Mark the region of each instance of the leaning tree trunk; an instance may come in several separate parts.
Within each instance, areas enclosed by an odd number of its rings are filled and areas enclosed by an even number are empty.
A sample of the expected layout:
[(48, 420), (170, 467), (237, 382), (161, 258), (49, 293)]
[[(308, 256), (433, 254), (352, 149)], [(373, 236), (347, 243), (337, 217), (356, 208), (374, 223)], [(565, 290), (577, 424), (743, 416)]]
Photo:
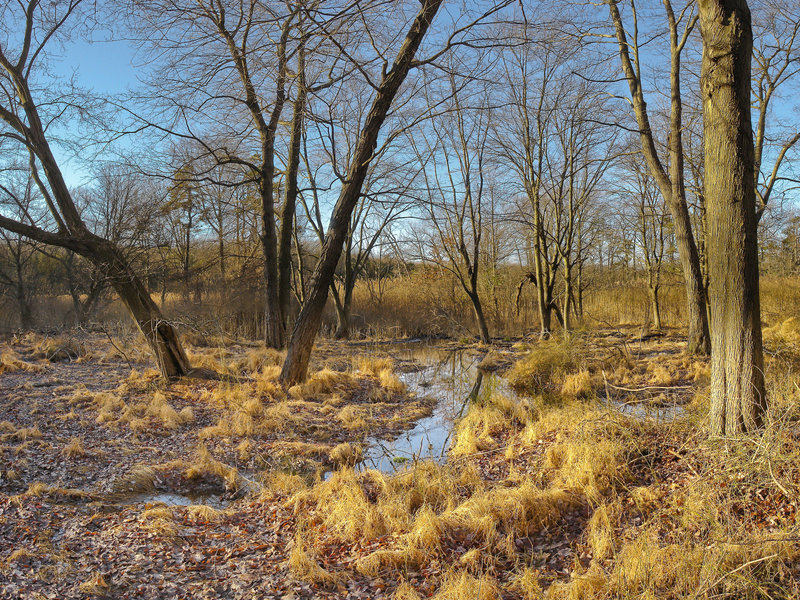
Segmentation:
[(755, 194), (753, 177), (754, 151), (750, 112), (752, 36), (750, 14), (746, 0), (699, 0), (703, 43), (701, 85), (705, 132), (705, 190), (708, 224), (707, 238), (712, 316), (711, 399), (711, 434), (732, 435), (762, 426), (767, 404), (764, 381), (760, 315)]
[(134, 274), (125, 258), (113, 244), (104, 240), (100, 240), (90, 244), (85, 256), (104, 273), (124, 304), (128, 309), (151, 348), (155, 356), (162, 376), (166, 379), (187, 375), (190, 370), (190, 364), (173, 326), (165, 320), (140, 279)]
[(352, 213), (360, 196), (370, 163), (373, 158), (380, 130), (400, 86), (411, 68), (416, 52), (443, 0), (424, 0), (390, 70), (384, 74), (365, 122), (353, 157), (351, 166), (332, 215), (319, 261), (310, 281), (310, 289), (294, 328), (280, 376), (281, 382), (285, 385), (297, 384), (306, 378), (311, 351), (320, 326), (329, 288), (334, 276), (348, 230)]
[(488, 326), (479, 296), (477, 291), (469, 291), (468, 296), (472, 304), (479, 330), (481, 341), (486, 344), (490, 344), (491, 342)]

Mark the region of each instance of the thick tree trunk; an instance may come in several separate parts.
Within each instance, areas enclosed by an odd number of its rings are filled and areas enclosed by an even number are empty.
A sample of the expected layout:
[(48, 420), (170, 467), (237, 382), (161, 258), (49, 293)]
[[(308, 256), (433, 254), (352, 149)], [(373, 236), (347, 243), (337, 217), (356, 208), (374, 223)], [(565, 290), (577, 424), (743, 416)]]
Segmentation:
[(278, 254), (277, 231), (274, 215), (274, 189), (273, 182), (274, 172), (272, 142), (269, 142), (267, 153), (262, 166), (262, 176), (259, 183), (262, 207), (261, 217), (262, 221), (261, 245), (264, 259), (265, 303), (264, 337), (267, 348), (283, 349), (285, 340), (285, 326), (281, 311), (278, 269)]
[(653, 328), (659, 332), (662, 328), (662, 324), (660, 306), (659, 287), (652, 284), (649, 287), (651, 302), (653, 321)]
[(350, 335), (350, 323), (351, 301), (352, 296), (346, 293), (343, 300), (334, 285), (332, 283), (331, 291), (336, 311), (337, 321), (337, 327), (334, 335), (335, 339), (349, 339)]
[(162, 376), (166, 379), (187, 375), (190, 370), (190, 365), (173, 326), (165, 320), (143, 284), (130, 268), (127, 261), (112, 243), (102, 240), (90, 243), (90, 250), (85, 256), (104, 273), (131, 314), (154, 353)]
[(339, 260), (353, 210), (358, 200), (377, 144), (378, 134), (400, 86), (410, 70), (416, 52), (443, 0), (424, 0), (390, 70), (383, 77), (370, 110), (366, 118), (352, 161), (350, 169), (333, 212), (319, 261), (310, 282), (310, 290), (294, 328), (280, 377), (281, 382), (285, 385), (297, 384), (306, 378), (310, 356), (320, 324), (329, 289)]
[(540, 221), (539, 203), (538, 192), (534, 203), (534, 228), (535, 232), (534, 249), (534, 262), (536, 278), (537, 298), (540, 326), (540, 339), (546, 339), (550, 337), (550, 316), (549, 303), (545, 295), (544, 277), (545, 273), (543, 262), (541, 238), (542, 232), (542, 227)]
[(24, 290), (17, 288), (16, 299), (18, 306), (20, 318), (20, 325), (23, 330), (30, 330), (33, 326), (33, 312), (30, 299)]
[(754, 152), (750, 110), (752, 33), (749, 8), (744, 0), (699, 0), (703, 44), (701, 84), (705, 132), (705, 193), (708, 223), (707, 241), (712, 312), (711, 403), (711, 433), (715, 435), (731, 435), (755, 429), (762, 425), (767, 406), (764, 381), (760, 315), (755, 194), (753, 176)]
[(264, 272), (266, 301), (265, 306), (265, 343), (267, 347), (277, 349), (284, 348), (285, 331), (280, 302), (279, 281), (277, 269), (278, 259), (277, 255), (276, 230), (274, 220), (269, 222), (265, 219), (264, 225), (266, 232), (262, 237), (262, 247), (264, 258)]

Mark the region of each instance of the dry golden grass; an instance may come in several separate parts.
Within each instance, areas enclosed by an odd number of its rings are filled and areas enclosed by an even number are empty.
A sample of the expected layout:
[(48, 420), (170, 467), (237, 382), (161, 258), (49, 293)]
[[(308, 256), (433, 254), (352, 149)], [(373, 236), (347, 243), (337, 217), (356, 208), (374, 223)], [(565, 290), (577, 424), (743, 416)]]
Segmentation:
[(74, 437), (70, 439), (70, 442), (63, 448), (62, 453), (63, 456), (70, 459), (82, 458), (87, 456), (88, 452), (84, 448), (80, 438)]
[(220, 511), (208, 505), (192, 505), (186, 508), (187, 515), (191, 520), (207, 523), (215, 523), (220, 521), (223, 517), (223, 513)]
[(145, 509), (139, 516), (139, 526), (151, 533), (165, 537), (170, 538), (177, 536), (178, 532), (178, 528), (174, 521), (173, 510), (165, 506), (153, 506), (155, 507)]
[(354, 445), (346, 442), (338, 445), (331, 449), (329, 453), (330, 462), (338, 466), (353, 467), (363, 459), (363, 449), (361, 445)]
[(464, 571), (453, 571), (445, 575), (443, 582), (438, 593), (434, 596), (434, 600), (500, 600), (501, 596), (500, 589), (495, 579), (489, 576), (475, 577)]
[(3, 430), (6, 430), (10, 432), (0, 435), (0, 442), (15, 441), (24, 443), (30, 440), (38, 440), (42, 439), (43, 435), (38, 425), (31, 427), (16, 428), (11, 424), (5, 420)]
[(321, 566), (314, 555), (308, 551), (304, 549), (302, 545), (299, 534), (289, 555), (288, 566), (291, 573), (296, 577), (305, 581), (323, 585), (329, 585), (334, 584), (338, 581), (337, 577), (332, 574)]
[(356, 431), (366, 429), (367, 425), (367, 421), (364, 417), (364, 409), (353, 405), (347, 405), (339, 410), (336, 415), (336, 419), (340, 422), (343, 427), (349, 431)]
[(190, 408), (188, 413), (182, 413), (183, 417), (171, 406), (162, 392), (159, 391), (154, 393), (146, 410), (146, 414), (157, 419), (165, 429), (172, 430), (176, 429), (182, 425), (194, 419)]
[(574, 355), (576, 351), (573, 345), (553, 340), (539, 344), (525, 356), (516, 362), (508, 372), (507, 377), (511, 385), (517, 390), (531, 395), (552, 393), (560, 389), (564, 376), (575, 371), (577, 367)]
[(540, 578), (539, 574), (536, 570), (529, 567), (523, 567), (514, 578), (508, 587), (509, 591), (519, 594), (525, 600), (542, 600), (545, 598), (544, 591), (540, 582)]
[(22, 371), (33, 372), (42, 371), (45, 367), (22, 360), (12, 349), (1, 354), (0, 357), (0, 374), (8, 372)]
[(201, 444), (198, 447), (195, 458), (185, 471), (185, 477), (190, 480), (206, 476), (215, 476), (220, 478), (225, 482), (226, 488), (236, 490), (240, 488), (242, 483), (237, 469), (214, 459), (206, 446)]
[(585, 369), (576, 373), (564, 375), (561, 390), (561, 395), (576, 398), (586, 398), (590, 397), (602, 382), (597, 382), (595, 378)]
[(110, 587), (102, 574), (96, 573), (79, 585), (79, 590), (84, 593), (93, 596), (106, 596)]
[(155, 482), (158, 478), (158, 474), (156, 470), (150, 466), (144, 465), (135, 465), (128, 473), (118, 479), (113, 486), (116, 493), (127, 493), (134, 494), (155, 492)]
[(13, 562), (24, 562), (29, 561), (37, 557), (38, 555), (26, 548), (18, 548), (12, 552), (9, 556), (6, 561), (9, 564)]
[(401, 582), (398, 586), (393, 596), (393, 600), (422, 600), (422, 598), (416, 591), (413, 587), (406, 582)]
[(300, 400), (318, 398), (325, 395), (337, 393), (346, 393), (352, 390), (357, 383), (357, 378), (350, 373), (345, 372), (335, 371), (326, 368), (311, 375), (305, 383), (289, 388), (289, 395), (293, 398)]
[(278, 471), (268, 473), (264, 481), (264, 497), (269, 497), (276, 494), (282, 497), (295, 494), (308, 488), (306, 482), (300, 475)]

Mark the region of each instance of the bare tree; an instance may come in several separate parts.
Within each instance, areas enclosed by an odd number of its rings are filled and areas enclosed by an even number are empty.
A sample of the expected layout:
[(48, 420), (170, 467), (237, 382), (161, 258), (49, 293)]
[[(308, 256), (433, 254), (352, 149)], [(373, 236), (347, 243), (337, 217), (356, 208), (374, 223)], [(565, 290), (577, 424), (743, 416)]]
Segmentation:
[[(1, 246), (0, 244), (0, 285), (9, 291), (17, 306), (20, 326), (25, 330), (33, 327), (33, 298), (37, 287), (36, 258), (41, 256), (39, 249), (41, 245), (20, 234), (0, 229)], [(20, 219), (28, 218), (36, 222), (43, 219), (45, 215), (37, 214), (35, 198), (36, 191), (35, 184), (27, 174), (24, 180), (20, 180), (18, 168), (5, 172), (11, 176), (6, 183), (0, 183), (0, 205), (3, 211)]]
[(329, 289), (340, 257), (352, 213), (361, 194), (361, 190), (376, 148), (381, 127), (403, 82), (414, 63), (414, 57), (434, 17), (442, 4), (442, 0), (423, 0), (422, 5), (414, 20), (390, 69), (384, 68), (380, 82), (375, 85), (376, 94), (371, 108), (365, 120), (348, 175), (333, 211), (320, 258), (309, 285), (309, 292), (294, 328), (280, 378), (284, 384), (295, 384), (305, 379), (311, 352), (320, 324)]
[[(543, 199), (543, 182), (546, 166), (546, 155), (553, 111), (552, 103), (556, 96), (551, 93), (552, 86), (568, 56), (565, 47), (549, 37), (533, 42), (525, 24), (525, 37), (527, 43), (507, 48), (501, 55), (505, 87), (510, 108), (497, 139), (499, 151), (516, 172), (523, 187), (528, 206), (520, 207), (519, 213), (523, 222), (527, 223), (531, 242), (531, 261), (535, 269), (526, 276), (537, 289), (540, 337), (550, 337), (552, 312), (558, 308), (553, 297), (561, 256), (548, 237), (545, 226), (547, 208)], [(518, 298), (523, 287), (520, 283)], [(560, 311), (557, 316), (563, 321)]]
[(490, 344), (491, 339), (479, 288), (479, 278), (483, 249), (484, 219), (489, 208), (489, 137), (493, 112), (489, 103), (488, 89), (470, 89), (469, 83), (476, 78), (473, 72), (466, 76), (450, 75), (449, 89), (452, 106), (442, 117), (432, 120), (420, 143), (416, 141), (419, 131), (409, 137), (409, 142), (423, 166), (425, 185), (422, 191), (422, 212), (425, 229), (419, 240), (421, 247), (419, 258), (424, 261), (433, 262), (453, 275), (472, 305), (481, 340)]
[(795, 3), (781, 0), (762, 0), (758, 5), (757, 19), (754, 25), (753, 65), (755, 72), (752, 83), (753, 107), (757, 115), (754, 134), (754, 172), (759, 220), (767, 208), (772, 195), (784, 178), (782, 171), (792, 150), (800, 139), (800, 127), (775, 122), (775, 104), (780, 94), (787, 95), (791, 93), (786, 89), (796, 81), (800, 65), (800, 11)]
[(663, 0), (669, 35), (670, 77), (670, 113), (666, 157), (659, 156), (657, 141), (652, 129), (643, 87), (643, 69), (638, 18), (635, 0), (630, 0), (630, 31), (626, 28), (619, 8), (620, 0), (606, 0), (618, 43), (621, 67), (628, 84), (631, 104), (638, 127), (643, 155), (656, 182), (670, 209), (675, 229), (675, 235), (686, 286), (689, 322), (688, 349), (690, 353), (707, 354), (710, 350), (710, 342), (705, 291), (698, 250), (693, 233), (686, 197), (684, 173), (683, 132), (683, 105), (681, 93), (681, 55), (699, 18), (693, 11), (693, 3), (686, 4), (676, 16), (670, 0)]
[[(141, 117), (148, 125), (193, 142), (206, 163), (241, 165), (243, 174), (258, 190), (260, 202), (260, 236), (264, 260), (265, 306), (265, 341), (269, 347), (282, 348), (285, 342), (285, 319), (282, 306), (288, 303), (288, 292), (281, 293), (281, 285), (288, 282), (292, 218), (282, 219), (278, 232), (276, 180), (276, 151), (278, 131), (290, 84), (290, 62), (297, 49), (293, 36), (303, 8), (302, 3), (249, 0), (238, 4), (215, 0), (188, 2), (184, 0), (138, 2), (137, 19), (143, 18), (135, 27), (156, 56), (164, 59), (159, 73), (151, 82), (155, 105), (168, 105), (161, 121)], [(301, 84), (293, 122), (293, 132), (302, 126), (304, 88)], [(194, 173), (197, 181), (213, 181), (213, 170)], [(303, 50), (297, 52), (299, 63), (297, 73), (304, 73)], [(289, 152), (295, 161), (288, 169), (289, 175), (296, 173), (296, 152)]]
[[(77, 98), (46, 96), (47, 90), (35, 90), (31, 84), (38, 81), (48, 44), (55, 41), (73, 22), (80, 19), (81, 0), (76, 0), (44, 6), (35, 0), (13, 6), (7, 3), (2, 14), (3, 39), (0, 43), (0, 65), (2, 69), (0, 106), (1, 136), (18, 159), (27, 158), (31, 174), (53, 219), (55, 231), (40, 227), (29, 219), (22, 220), (0, 215), (0, 227), (43, 243), (69, 249), (85, 257), (100, 268), (109, 279), (149, 343), (164, 377), (180, 376), (189, 373), (189, 363), (174, 328), (162, 316), (140, 279), (136, 276), (124, 255), (115, 244), (91, 232), (82, 219), (70, 193), (49, 141), (48, 129), (76, 104)], [(36, 97), (41, 95), (44, 99), (40, 104)]]
[(657, 330), (662, 330), (660, 292), (664, 263), (671, 240), (671, 224), (668, 211), (663, 198), (660, 194), (654, 180), (640, 154), (629, 155), (624, 162), (625, 179), (631, 183), (619, 192), (626, 197), (622, 199), (632, 211), (628, 218), (632, 218), (637, 224), (638, 233), (636, 240), (644, 265), (651, 304), (653, 328)]

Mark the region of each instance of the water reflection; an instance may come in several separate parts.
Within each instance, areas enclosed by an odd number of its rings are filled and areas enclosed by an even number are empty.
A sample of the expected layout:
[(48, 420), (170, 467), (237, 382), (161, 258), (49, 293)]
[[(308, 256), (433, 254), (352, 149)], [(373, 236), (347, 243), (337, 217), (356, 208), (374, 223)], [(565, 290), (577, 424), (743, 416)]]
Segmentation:
[(431, 415), (418, 421), (414, 428), (392, 441), (371, 438), (367, 438), (367, 450), (361, 468), (377, 469), (384, 472), (392, 472), (403, 468), (417, 460), (432, 460), (438, 463), (444, 463), (456, 422), (466, 411), (470, 403), (484, 399), (500, 388), (506, 394), (514, 395), (500, 376), (480, 371), (477, 367), (481, 359), (479, 354), (462, 349), (450, 350), (432, 347), (420, 343), (376, 347), (376, 351), (389, 354), (395, 359), (399, 371), (398, 376), (417, 397), (433, 397), (437, 402)]

